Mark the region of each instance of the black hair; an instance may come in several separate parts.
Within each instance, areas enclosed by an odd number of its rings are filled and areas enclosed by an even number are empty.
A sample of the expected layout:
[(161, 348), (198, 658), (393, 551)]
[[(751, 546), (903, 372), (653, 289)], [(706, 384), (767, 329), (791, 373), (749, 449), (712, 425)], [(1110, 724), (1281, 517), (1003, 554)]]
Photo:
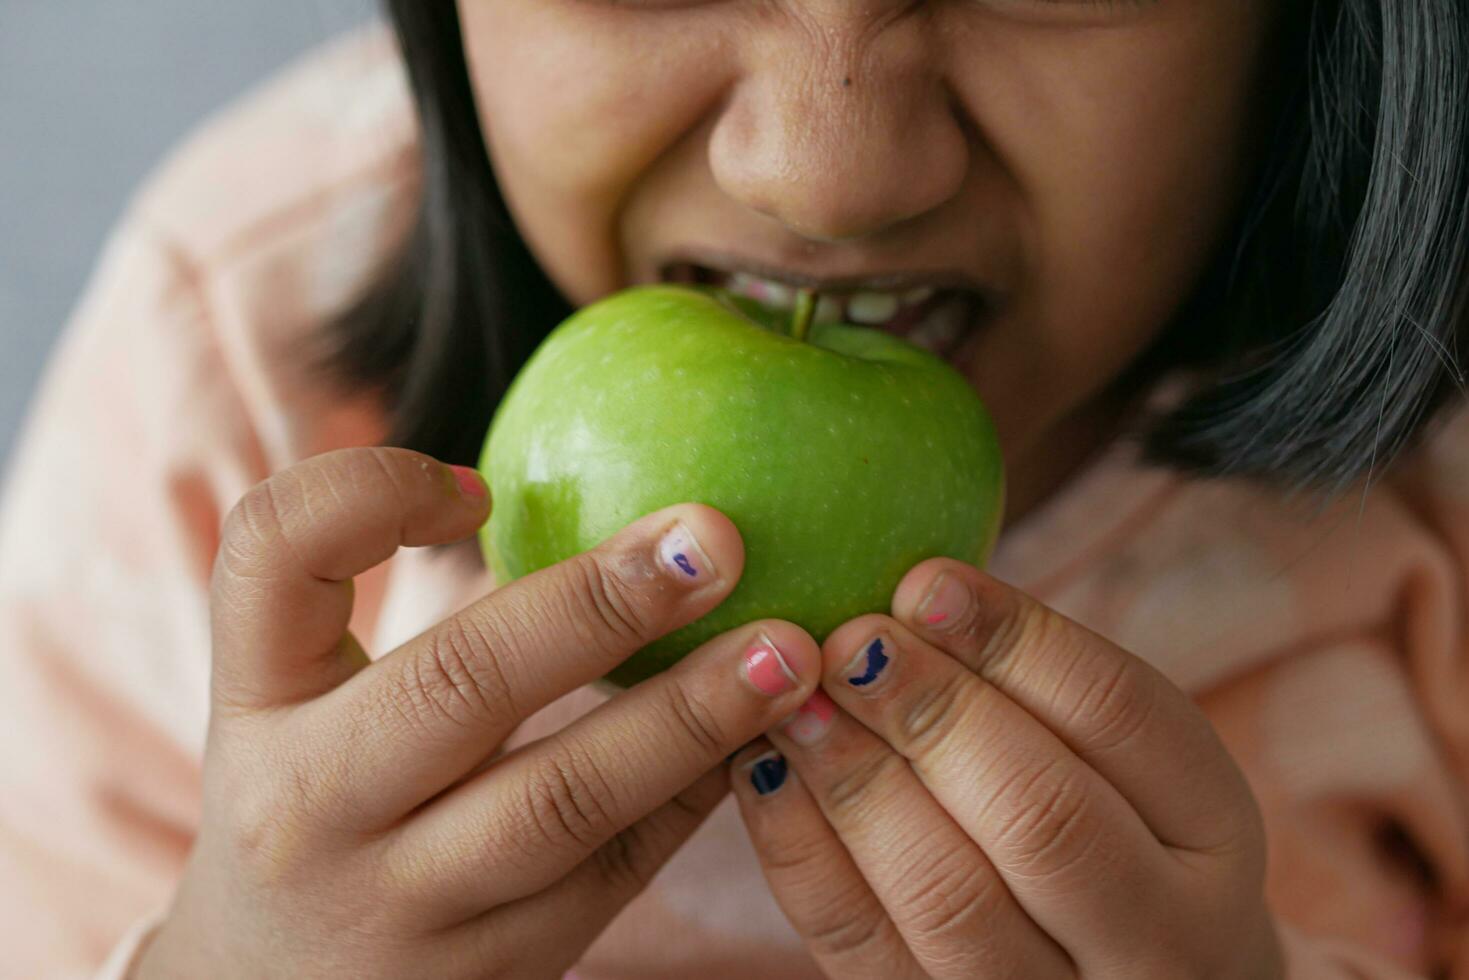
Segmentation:
[(1316, 488), (1330, 495), (1379, 471), (1420, 436), (1439, 409), (1464, 390), (1460, 358), (1469, 289), (1469, 9), (1459, 0), (1318, 0), (1299, 4), (1275, 83), (1281, 107), (1267, 152), (1262, 155), (1255, 190), (1224, 250), (1174, 325), (1144, 360), (1156, 369), (1187, 362), (1199, 368), (1191, 395), (1143, 433), (1152, 460), (1204, 475), (1250, 475), (1291, 489)]
[(348, 311), (307, 342), (305, 355), (323, 377), (350, 390), (363, 387), (380, 392), (392, 418), (385, 444), (419, 450), (449, 463), (476, 464), (493, 411), (518, 369), (548, 331), (572, 311), (537, 263), (515, 226), (494, 176), (480, 127), (454, 0), (385, 0), (395, 26), (418, 113), (422, 161), (421, 196), (417, 220), (403, 247), (368, 291)]
[[(1150, 460), (1197, 473), (1257, 477), (1285, 487), (1335, 491), (1379, 470), (1420, 435), (1430, 418), (1462, 387), (1459, 352), (1469, 280), (1469, 11), (1460, 0), (1301, 0), (1288, 22), (1271, 77), (1272, 128), (1258, 155), (1252, 191), (1189, 301), (1120, 383), (1137, 386), (1179, 367), (1192, 379), (1187, 397), (1137, 433)], [(343, 384), (380, 388), (392, 413), (390, 444), (411, 447), (455, 463), (474, 463), (495, 407), (514, 374), (549, 329), (571, 312), (518, 233), (496, 184), (476, 112), (454, 0), (384, 0), (401, 45), (420, 118), (424, 186), (417, 224), (397, 260), (348, 314), (326, 325), (322, 366)]]

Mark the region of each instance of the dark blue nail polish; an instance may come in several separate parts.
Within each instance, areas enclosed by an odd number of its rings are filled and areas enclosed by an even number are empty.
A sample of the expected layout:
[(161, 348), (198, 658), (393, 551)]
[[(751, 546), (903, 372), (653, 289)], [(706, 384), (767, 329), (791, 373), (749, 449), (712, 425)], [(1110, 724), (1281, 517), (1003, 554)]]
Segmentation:
[(848, 683), (856, 687), (864, 687), (874, 682), (879, 676), (889, 663), (889, 658), (885, 651), (883, 642), (881, 638), (874, 638), (867, 647), (864, 653), (865, 659), (864, 671), (860, 675), (847, 677)]
[(777, 752), (769, 752), (757, 758), (750, 766), (750, 774), (751, 782), (759, 795), (768, 795), (778, 789), (785, 781), (787, 774), (787, 763), (784, 757)]

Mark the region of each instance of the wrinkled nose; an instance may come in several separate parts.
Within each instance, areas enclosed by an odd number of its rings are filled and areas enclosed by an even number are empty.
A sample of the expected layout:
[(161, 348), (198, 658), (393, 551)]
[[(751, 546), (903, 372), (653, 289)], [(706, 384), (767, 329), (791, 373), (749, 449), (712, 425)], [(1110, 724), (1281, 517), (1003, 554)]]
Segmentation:
[(750, 43), (745, 66), (714, 128), (709, 149), (711, 170), (723, 191), (747, 207), (777, 221), (796, 234), (815, 240), (839, 241), (868, 237), (937, 209), (959, 192), (970, 164), (970, 149), (934, 52), (925, 19), (895, 10), (911, 4), (846, 1), (850, 5), (814, 3), (831, 10), (774, 25)]

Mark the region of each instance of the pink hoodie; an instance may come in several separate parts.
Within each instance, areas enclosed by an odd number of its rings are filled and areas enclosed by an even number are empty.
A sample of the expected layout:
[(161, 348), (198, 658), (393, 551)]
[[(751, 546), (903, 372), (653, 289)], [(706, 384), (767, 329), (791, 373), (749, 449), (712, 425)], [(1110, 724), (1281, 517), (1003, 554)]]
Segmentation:
[[(223, 517), (250, 485), (308, 455), (382, 440), (387, 422), (371, 391), (349, 400), (330, 397), (301, 376), (289, 344), (343, 308), (400, 240), (412, 217), (418, 183), (414, 117), (390, 37), (376, 28), (317, 54), (202, 130), (140, 194), (109, 244), (94, 282), (56, 349), (6, 485), (0, 523), (0, 957), (6, 977), (122, 976), (168, 900), (198, 822), (209, 669), (208, 580)], [(1459, 415), (1368, 494), (1351, 494), (1320, 516), (1298, 514), (1275, 494), (1237, 482), (1196, 482), (1140, 465), (1121, 443), (1002, 538), (992, 571), (1156, 665), (1201, 703), (1249, 777), (1265, 814), (1271, 851), (1267, 894), (1286, 935), (1293, 977), (1469, 976), (1469, 651), (1464, 560), (1469, 556), (1469, 415)], [(582, 978), (818, 976), (768, 892), (732, 800), (726, 802), (590, 951), (575, 973)], [(491, 588), (469, 545), (439, 555), (407, 550), (358, 580), (352, 628), (374, 655), (387, 651)], [(588, 687), (543, 710), (516, 734), (517, 743), (556, 729), (605, 697)]]

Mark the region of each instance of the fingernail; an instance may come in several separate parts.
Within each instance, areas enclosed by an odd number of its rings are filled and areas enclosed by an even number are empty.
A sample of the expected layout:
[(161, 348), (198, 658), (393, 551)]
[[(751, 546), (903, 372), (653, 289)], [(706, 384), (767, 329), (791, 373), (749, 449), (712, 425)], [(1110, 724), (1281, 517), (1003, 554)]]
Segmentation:
[(454, 465), (451, 468), (460, 491), (465, 497), (476, 500), (484, 499), (488, 492), (487, 485), (477, 470), (471, 467)]
[(810, 746), (821, 740), (830, 729), (836, 710), (836, 705), (824, 691), (818, 688), (793, 716), (785, 721), (781, 726), (782, 732), (793, 741), (804, 746)]
[(785, 783), (788, 771), (787, 761), (778, 751), (769, 751), (758, 756), (745, 766), (749, 773), (749, 778), (758, 795), (765, 796), (773, 793)]
[(663, 537), (658, 548), (659, 561), (671, 575), (682, 581), (701, 584), (715, 578), (714, 566), (684, 522), (677, 522)]
[(864, 693), (871, 691), (878, 684), (879, 680), (887, 676), (887, 669), (894, 651), (892, 643), (879, 636), (873, 638), (862, 647), (842, 671), (846, 683)]
[(745, 672), (750, 682), (763, 694), (774, 697), (793, 689), (798, 682), (796, 677), (774, 644), (762, 634), (757, 641), (745, 654), (744, 663)]
[(916, 613), (919, 623), (932, 629), (945, 630), (961, 619), (970, 601), (969, 589), (959, 580), (945, 571), (936, 579), (925, 598), (918, 607)]

